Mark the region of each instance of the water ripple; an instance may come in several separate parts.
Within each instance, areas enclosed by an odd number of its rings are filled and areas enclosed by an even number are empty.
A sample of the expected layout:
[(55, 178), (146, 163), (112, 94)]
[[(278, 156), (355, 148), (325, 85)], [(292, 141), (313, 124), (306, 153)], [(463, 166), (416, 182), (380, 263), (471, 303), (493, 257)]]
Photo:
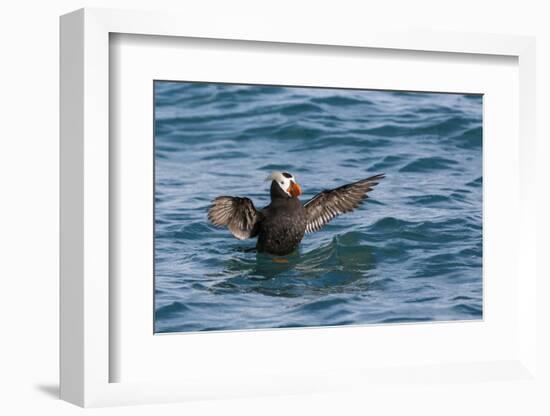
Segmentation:
[[(482, 96), (476, 95), (292, 88), (173, 82), (155, 83), (155, 332), (168, 332), (258, 328), (478, 319), (482, 318)], [(383, 171), (387, 176), (361, 208), (334, 220), (321, 231), (306, 236), (299, 250), (282, 260), (254, 252), (254, 240), (241, 241), (207, 223), (206, 211), (212, 198), (221, 195), (249, 196), (259, 208), (269, 203), (266, 174), (273, 170), (288, 170), (295, 174), (304, 191), (304, 201), (321, 191)]]

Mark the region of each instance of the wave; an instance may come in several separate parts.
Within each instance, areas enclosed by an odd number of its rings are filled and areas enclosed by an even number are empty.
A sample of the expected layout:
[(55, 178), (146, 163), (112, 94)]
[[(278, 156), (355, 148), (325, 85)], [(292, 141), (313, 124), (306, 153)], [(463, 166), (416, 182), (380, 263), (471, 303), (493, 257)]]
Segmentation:
[[(482, 308), (482, 123), (482, 100), (468, 95), (319, 89), (155, 82), (155, 292), (157, 309), (155, 330), (162, 332), (350, 324), (479, 318)], [(385, 171), (386, 177), (362, 209), (336, 219), (321, 231), (307, 235), (297, 252), (276, 261), (270, 256), (254, 252), (255, 240), (236, 241), (227, 230), (209, 226), (205, 213), (212, 198), (224, 194), (250, 197), (258, 207), (269, 203), (269, 185), (262, 180), (272, 169), (295, 173), (308, 198), (325, 187), (337, 186), (366, 175)]]
[(231, 288), (237, 292), (243, 291), (247, 292), (251, 291), (261, 293), (265, 295), (286, 297), (305, 296), (309, 294), (318, 294), (338, 293), (347, 288), (353, 289), (358, 282), (368, 276), (369, 271), (375, 267), (375, 259), (372, 254), (372, 246), (359, 244), (362, 234), (354, 232), (350, 232), (334, 238), (326, 244), (307, 252), (298, 251), (289, 256), (285, 256), (284, 261), (279, 261), (273, 256), (257, 252), (254, 257), (238, 258), (231, 258), (225, 265), (224, 271), (229, 277), (209, 289), (215, 292), (221, 288), (224, 292)]
[(178, 315), (182, 313), (190, 310), (190, 308), (182, 303), (177, 301), (173, 301), (175, 302), (157, 308), (155, 312), (156, 319), (162, 319), (172, 317), (175, 315)]
[(482, 186), (482, 178), (481, 176), (472, 181), (467, 183), (466, 186), (470, 187), (479, 188)]
[(397, 166), (404, 160), (404, 156), (398, 155), (389, 155), (384, 157), (381, 161), (376, 163), (369, 168), (374, 171), (383, 170)]
[(448, 196), (444, 195), (433, 195), (429, 194), (427, 195), (416, 195), (407, 197), (411, 204), (422, 206), (429, 206), (449, 202), (452, 198)]
[(419, 158), (409, 163), (400, 169), (399, 168), (399, 172), (414, 172), (423, 173), (432, 171), (437, 170), (445, 170), (453, 168), (459, 164), (457, 161), (450, 159), (437, 156), (432, 157), (427, 157)]
[(472, 149), (481, 148), (482, 144), (483, 131), (481, 125), (467, 130), (461, 134), (449, 137), (447, 141), (455, 145), (460, 148), (467, 149)]
[(278, 110), (279, 113), (285, 115), (294, 115), (292, 116), (310, 113), (319, 113), (324, 112), (322, 108), (314, 104), (310, 103), (298, 103), (296, 104), (290, 104), (283, 107)]
[(351, 97), (332, 95), (334, 96), (312, 98), (311, 101), (312, 102), (320, 104), (325, 104), (331, 106), (338, 106), (336, 107), (345, 106), (368, 105), (374, 105), (374, 102), (363, 98), (362, 99), (358, 99)]
[(468, 315), (473, 317), (482, 318), (482, 307), (480, 306), (475, 306), (471, 304), (466, 304), (462, 303), (452, 307), (452, 309), (459, 313), (464, 315)]
[(477, 120), (461, 116), (454, 116), (441, 121), (432, 123), (428, 125), (421, 127), (416, 127), (414, 131), (418, 134), (432, 134), (444, 137), (460, 129), (466, 129), (470, 127), (472, 123), (476, 123), (479, 121)]

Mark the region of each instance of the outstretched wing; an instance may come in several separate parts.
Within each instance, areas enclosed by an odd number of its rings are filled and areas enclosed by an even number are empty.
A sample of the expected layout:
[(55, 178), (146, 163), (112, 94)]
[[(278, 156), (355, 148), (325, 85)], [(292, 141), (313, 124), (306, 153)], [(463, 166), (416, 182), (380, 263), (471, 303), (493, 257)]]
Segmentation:
[(257, 211), (250, 199), (237, 197), (221, 196), (214, 199), (211, 207), (208, 212), (208, 218), (215, 226), (220, 227), (226, 226), (236, 238), (241, 239), (251, 238), (257, 235), (259, 229), (258, 224), (262, 216), (261, 212)]
[(367, 198), (367, 193), (373, 189), (378, 183), (378, 181), (384, 178), (384, 174), (380, 174), (349, 184), (344, 185), (335, 189), (323, 191), (304, 204), (306, 212), (307, 220), (306, 233), (317, 231), (338, 215), (351, 211), (358, 207), (363, 200)]

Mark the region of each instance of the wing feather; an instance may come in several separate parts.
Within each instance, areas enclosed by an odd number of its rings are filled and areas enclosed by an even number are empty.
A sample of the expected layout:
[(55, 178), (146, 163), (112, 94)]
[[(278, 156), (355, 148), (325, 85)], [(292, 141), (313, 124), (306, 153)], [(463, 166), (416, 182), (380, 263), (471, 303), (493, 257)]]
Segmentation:
[(258, 224), (262, 215), (254, 206), (252, 202), (249, 198), (245, 198), (226, 196), (221, 196), (214, 199), (208, 213), (208, 218), (214, 226), (221, 227), (227, 226), (231, 233), (238, 239), (244, 239), (256, 236), (258, 232)]
[(358, 207), (368, 196), (367, 195), (378, 183), (378, 181), (384, 178), (384, 174), (379, 174), (368, 178), (330, 190), (322, 191), (304, 204), (307, 218), (306, 233), (314, 232), (320, 229), (338, 215), (352, 211)]

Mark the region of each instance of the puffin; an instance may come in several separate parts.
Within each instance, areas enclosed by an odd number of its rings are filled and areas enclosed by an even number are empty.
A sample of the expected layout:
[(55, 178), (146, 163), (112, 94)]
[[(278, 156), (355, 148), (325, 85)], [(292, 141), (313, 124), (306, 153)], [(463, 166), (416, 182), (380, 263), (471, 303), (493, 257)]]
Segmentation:
[(271, 200), (270, 204), (260, 210), (256, 209), (252, 201), (248, 197), (228, 196), (218, 196), (212, 202), (207, 215), (210, 222), (217, 227), (227, 227), (234, 237), (241, 240), (257, 237), (256, 248), (258, 252), (281, 256), (292, 253), (299, 245), (305, 234), (321, 230), (326, 224), (339, 215), (353, 211), (368, 197), (368, 193), (384, 178), (385, 174), (379, 174), (329, 190), (324, 190), (303, 204), (299, 198), (302, 193), (301, 187), (291, 173), (285, 172), (272, 172), (265, 180), (271, 180), (270, 194)]

